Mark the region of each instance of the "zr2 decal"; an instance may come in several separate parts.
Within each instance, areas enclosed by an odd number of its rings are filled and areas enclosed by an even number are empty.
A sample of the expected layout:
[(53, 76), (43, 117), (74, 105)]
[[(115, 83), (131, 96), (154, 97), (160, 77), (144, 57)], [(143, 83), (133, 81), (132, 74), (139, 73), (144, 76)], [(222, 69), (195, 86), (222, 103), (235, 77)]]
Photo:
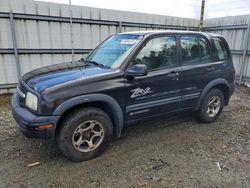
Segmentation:
[(138, 88), (134, 89), (129, 92), (132, 92), (132, 96), (131, 94), (130, 98), (133, 98), (145, 95), (151, 93), (152, 93), (151, 88), (149, 87), (144, 88), (146, 89)]

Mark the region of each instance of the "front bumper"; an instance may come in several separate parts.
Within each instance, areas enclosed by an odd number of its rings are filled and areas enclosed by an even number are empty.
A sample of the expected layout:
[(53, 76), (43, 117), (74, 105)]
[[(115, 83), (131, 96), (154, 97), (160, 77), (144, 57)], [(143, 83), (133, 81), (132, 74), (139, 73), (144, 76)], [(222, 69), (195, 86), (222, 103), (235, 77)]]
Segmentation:
[[(14, 94), (12, 98), (12, 113), (15, 120), (18, 124), (19, 126), (19, 130), (27, 137), (31, 138), (48, 139), (52, 139), (54, 138), (55, 128), (60, 117), (61, 116), (39, 116), (34, 114), (25, 108), (21, 107), (17, 99), (17, 94)], [(46, 124), (53, 124), (53, 127), (48, 129), (41, 129), (37, 127), (40, 125), (44, 125)]]

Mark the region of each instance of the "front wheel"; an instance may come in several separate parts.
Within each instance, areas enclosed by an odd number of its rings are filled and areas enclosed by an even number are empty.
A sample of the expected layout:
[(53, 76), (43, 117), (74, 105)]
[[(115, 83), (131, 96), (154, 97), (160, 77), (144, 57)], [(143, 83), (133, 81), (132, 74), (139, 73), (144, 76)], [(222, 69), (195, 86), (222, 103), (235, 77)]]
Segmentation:
[(200, 108), (197, 112), (198, 118), (203, 122), (207, 123), (215, 121), (218, 118), (222, 111), (224, 106), (224, 96), (222, 91), (218, 89), (212, 89), (212, 90), (208, 92), (208, 93), (204, 98)]
[(112, 122), (108, 115), (102, 110), (97, 108), (90, 107), (86, 108), (79, 109), (73, 112), (66, 117), (62, 124), (57, 136), (57, 144), (62, 153), (68, 158), (72, 161), (83, 161), (91, 159), (96, 157), (103, 153), (107, 147), (112, 137), (113, 133), (113, 127)]

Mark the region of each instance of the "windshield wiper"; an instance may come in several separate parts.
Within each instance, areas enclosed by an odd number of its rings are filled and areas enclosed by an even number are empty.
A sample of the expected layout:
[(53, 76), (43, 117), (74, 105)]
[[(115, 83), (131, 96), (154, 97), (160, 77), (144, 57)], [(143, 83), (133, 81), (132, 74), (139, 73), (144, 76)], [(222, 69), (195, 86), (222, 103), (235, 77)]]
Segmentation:
[(90, 60), (86, 60), (82, 58), (78, 61), (80, 61), (86, 63), (95, 65), (102, 68), (108, 68), (109, 70), (110, 67), (106, 65), (99, 63), (95, 61)]

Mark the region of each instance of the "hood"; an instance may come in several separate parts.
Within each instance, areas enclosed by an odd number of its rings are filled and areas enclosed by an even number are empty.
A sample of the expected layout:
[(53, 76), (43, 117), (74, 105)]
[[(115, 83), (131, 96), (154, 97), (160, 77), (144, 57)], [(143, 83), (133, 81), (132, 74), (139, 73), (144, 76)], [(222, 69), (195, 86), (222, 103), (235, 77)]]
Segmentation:
[(80, 79), (84, 79), (84, 77), (90, 77), (100, 74), (111, 72), (111, 69), (100, 68), (100, 67), (93, 65), (87, 65), (81, 62), (77, 62), (71, 63), (72, 62), (68, 62), (66, 63), (62, 63), (49, 66), (37, 69), (25, 74), (22, 79), (29, 87), (38, 92), (40, 92), (48, 88), (75, 80)]

